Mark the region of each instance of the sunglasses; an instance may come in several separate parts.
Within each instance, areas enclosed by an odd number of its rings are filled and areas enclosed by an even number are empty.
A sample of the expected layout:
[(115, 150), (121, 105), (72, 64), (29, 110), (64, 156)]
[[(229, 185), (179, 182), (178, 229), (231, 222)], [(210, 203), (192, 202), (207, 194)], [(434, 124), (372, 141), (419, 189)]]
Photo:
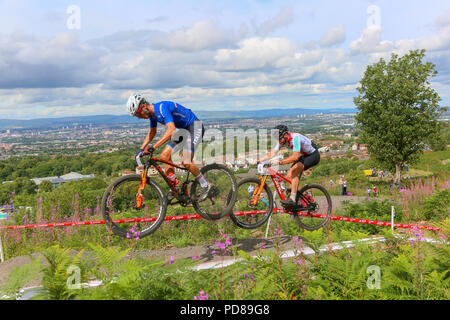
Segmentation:
[(140, 117), (145, 117), (148, 113), (146, 112), (143, 114), (142, 115), (144, 104), (142, 104), (138, 109), (136, 112), (135, 116)]

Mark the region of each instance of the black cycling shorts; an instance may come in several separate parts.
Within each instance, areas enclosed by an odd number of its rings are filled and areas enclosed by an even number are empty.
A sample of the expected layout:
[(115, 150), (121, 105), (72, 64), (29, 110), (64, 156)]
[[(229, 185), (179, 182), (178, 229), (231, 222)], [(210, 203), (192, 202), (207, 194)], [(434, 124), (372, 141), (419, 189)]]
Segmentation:
[(190, 126), (184, 129), (179, 129), (172, 135), (171, 139), (167, 144), (172, 148), (175, 153), (182, 149), (190, 151), (194, 153), (198, 146), (201, 144), (205, 130), (202, 121), (196, 119)]
[(302, 155), (295, 161), (291, 167), (295, 165), (300, 162), (301, 163), (304, 165), (304, 170), (307, 170), (312, 167), (316, 165), (320, 162), (320, 153), (318, 150), (318, 149), (314, 143), (313, 142), (313, 146), (316, 150), (312, 153), (308, 155)]

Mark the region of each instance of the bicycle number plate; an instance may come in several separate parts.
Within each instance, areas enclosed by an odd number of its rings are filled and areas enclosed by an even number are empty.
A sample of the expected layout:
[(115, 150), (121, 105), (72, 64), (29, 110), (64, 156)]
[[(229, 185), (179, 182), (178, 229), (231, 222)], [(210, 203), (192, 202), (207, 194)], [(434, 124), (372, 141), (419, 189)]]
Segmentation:
[(264, 165), (265, 164), (261, 163), (259, 164), (258, 165), (258, 173), (262, 175), (266, 174), (267, 170), (264, 166)]

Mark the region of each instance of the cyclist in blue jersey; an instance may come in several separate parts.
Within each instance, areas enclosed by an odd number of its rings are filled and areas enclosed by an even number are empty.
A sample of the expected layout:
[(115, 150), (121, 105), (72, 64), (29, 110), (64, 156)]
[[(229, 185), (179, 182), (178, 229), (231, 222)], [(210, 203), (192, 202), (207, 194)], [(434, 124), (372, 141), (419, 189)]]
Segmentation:
[(275, 156), (279, 151), (281, 146), (286, 146), (294, 151), (291, 156), (280, 161), (274, 160), (270, 161), (272, 165), (278, 164), (282, 165), (287, 164), (292, 164), (292, 165), (286, 177), (291, 180), (291, 193), (289, 199), (280, 202), (287, 209), (292, 209), (295, 204), (295, 199), (299, 184), (299, 177), (304, 171), (316, 165), (320, 162), (320, 154), (316, 145), (309, 139), (301, 134), (288, 131), (288, 127), (284, 125), (279, 125), (274, 128), (278, 132), (275, 137), (278, 141), (278, 143), (272, 151), (267, 154), (268, 155), (258, 162), (263, 162)]
[[(146, 153), (150, 153), (167, 142), (166, 146), (160, 155), (161, 159), (167, 161), (171, 161), (172, 153), (177, 152), (183, 149), (182, 156), (182, 163), (196, 178), (200, 184), (202, 189), (200, 200), (206, 198), (211, 187), (201, 173), (198, 167), (192, 162), (195, 150), (201, 144), (204, 133), (204, 127), (202, 123), (191, 110), (177, 103), (170, 101), (163, 101), (156, 103), (149, 103), (139, 94), (132, 94), (128, 100), (127, 105), (127, 110), (130, 115), (143, 119), (150, 119), (150, 128), (146, 137), (139, 150), (136, 152), (135, 157), (140, 157)], [(157, 122), (166, 126), (166, 130), (162, 138), (151, 146), (148, 146), (155, 136), (157, 131)], [(165, 171), (174, 184), (178, 186), (179, 182), (174, 172), (174, 167), (168, 164), (164, 164)]]

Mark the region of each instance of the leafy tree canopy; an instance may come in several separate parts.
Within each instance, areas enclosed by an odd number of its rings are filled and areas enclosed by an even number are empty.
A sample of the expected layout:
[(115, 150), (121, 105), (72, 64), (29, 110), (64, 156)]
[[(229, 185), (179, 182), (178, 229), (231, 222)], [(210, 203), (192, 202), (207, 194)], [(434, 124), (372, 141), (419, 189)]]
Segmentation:
[(358, 88), (359, 95), (353, 99), (359, 112), (356, 116), (356, 125), (360, 132), (360, 140), (368, 144), (368, 150), (372, 158), (385, 168), (396, 172), (395, 181), (401, 180), (401, 168), (404, 163), (414, 164), (423, 152), (425, 144), (431, 136), (437, 136), (443, 125), (437, 120), (440, 114), (446, 109), (439, 106), (440, 96), (430, 85), (430, 79), (438, 74), (432, 62), (421, 62), (425, 56), (425, 50), (413, 50), (401, 57), (393, 53), (389, 62), (381, 59), (377, 63), (368, 66)]

